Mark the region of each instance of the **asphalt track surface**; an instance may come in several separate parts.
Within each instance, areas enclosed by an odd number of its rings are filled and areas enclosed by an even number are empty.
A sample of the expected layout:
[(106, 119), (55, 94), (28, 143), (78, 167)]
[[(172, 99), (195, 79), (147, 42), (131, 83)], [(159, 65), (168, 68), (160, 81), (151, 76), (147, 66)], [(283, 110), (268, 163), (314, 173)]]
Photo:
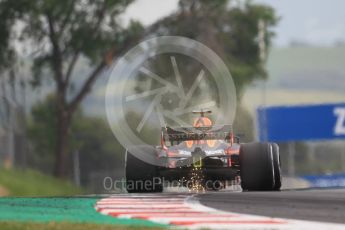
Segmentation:
[(287, 190), (279, 192), (230, 192), (228, 191), (212, 192), (196, 195), (200, 203), (209, 207), (225, 211), (247, 214), (251, 214), (271, 217), (295, 219), (301, 220), (340, 223), (345, 223), (345, 189), (333, 189), (331, 190)]

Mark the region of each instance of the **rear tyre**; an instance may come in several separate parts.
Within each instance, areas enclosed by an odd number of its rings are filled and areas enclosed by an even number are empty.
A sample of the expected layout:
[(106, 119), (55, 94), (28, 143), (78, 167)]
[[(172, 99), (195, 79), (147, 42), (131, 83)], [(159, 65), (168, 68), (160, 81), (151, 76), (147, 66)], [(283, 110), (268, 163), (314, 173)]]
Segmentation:
[(279, 150), (279, 146), (275, 143), (271, 143), (273, 156), (274, 170), (275, 179), (275, 183), (274, 190), (279, 191), (280, 191), (281, 186), (282, 184), (281, 167), (280, 155)]
[[(126, 181), (126, 190), (130, 193), (157, 193), (163, 191), (163, 186), (162, 181), (158, 174), (157, 166), (148, 163), (140, 159), (130, 152), (130, 150), (126, 150), (126, 161), (125, 165)], [(155, 158), (156, 150), (152, 147), (143, 146), (145, 147), (140, 147), (151, 159)]]
[(268, 143), (250, 143), (246, 144), (242, 144), (240, 148), (240, 152), (239, 156), (240, 160), (240, 166), (241, 186), (243, 190), (252, 191), (266, 191), (275, 190), (275, 184), (274, 163), (272, 145)]

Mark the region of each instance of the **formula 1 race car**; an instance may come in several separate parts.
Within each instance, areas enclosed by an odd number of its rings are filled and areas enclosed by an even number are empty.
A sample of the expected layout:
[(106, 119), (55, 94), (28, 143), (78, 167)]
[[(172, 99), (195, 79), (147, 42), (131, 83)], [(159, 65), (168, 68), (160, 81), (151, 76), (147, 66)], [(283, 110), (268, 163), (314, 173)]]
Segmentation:
[(133, 149), (126, 149), (126, 156), (125, 166), (126, 176), (126, 188), (128, 192), (163, 192), (164, 182), (169, 182), (178, 181), (182, 186), (193, 187), (196, 183), (206, 190), (218, 190), (226, 187), (225, 181), (240, 180), (243, 191), (275, 191), (280, 190), (282, 181), (281, 175), (279, 149), (278, 145), (274, 143), (240, 143), (239, 137), (234, 135), (231, 125), (225, 125), (219, 126), (213, 125), (210, 119), (204, 115), (212, 111), (201, 111), (192, 112), (201, 114), (195, 121), (193, 127), (163, 127), (161, 131), (161, 145), (156, 147), (146, 146), (134, 146)]

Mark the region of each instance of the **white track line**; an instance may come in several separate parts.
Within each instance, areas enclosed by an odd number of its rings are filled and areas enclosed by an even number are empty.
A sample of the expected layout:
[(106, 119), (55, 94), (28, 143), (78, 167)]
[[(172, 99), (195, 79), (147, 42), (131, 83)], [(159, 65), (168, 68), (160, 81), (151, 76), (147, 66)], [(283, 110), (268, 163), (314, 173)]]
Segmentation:
[(100, 200), (96, 203), (95, 207), (97, 211), (103, 214), (113, 216), (117, 218), (124, 218), (143, 219), (154, 222), (173, 226), (174, 228), (179, 227), (186, 229), (199, 229), (203, 228), (218, 229), (301, 229), (312, 228), (313, 230), (324, 229), (345, 229), (345, 225), (310, 221), (304, 221), (280, 218), (274, 218), (262, 216), (242, 214), (230, 212), (226, 212), (207, 207), (201, 204), (195, 196), (190, 194), (170, 194), (166, 195), (142, 194), (137, 194), (133, 195), (129, 194), (114, 195)]

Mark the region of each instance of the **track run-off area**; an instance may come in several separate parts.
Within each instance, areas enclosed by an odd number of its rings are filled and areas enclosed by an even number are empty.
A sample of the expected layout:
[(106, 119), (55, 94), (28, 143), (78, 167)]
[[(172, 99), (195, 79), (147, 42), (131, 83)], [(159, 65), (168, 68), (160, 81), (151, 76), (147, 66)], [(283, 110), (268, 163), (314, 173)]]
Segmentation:
[(197, 193), (181, 191), (175, 192), (166, 192), (155, 194), (109, 194), (72, 197), (0, 198), (0, 221), (31, 222), (38, 222), (43, 223), (56, 222), (86, 223), (128, 226), (136, 226), (149, 228), (156, 227), (179, 229), (308, 229), (345, 229), (345, 189), (333, 189), (331, 190), (284, 190), (280, 192), (245, 192), (235, 191), (201, 192)]

